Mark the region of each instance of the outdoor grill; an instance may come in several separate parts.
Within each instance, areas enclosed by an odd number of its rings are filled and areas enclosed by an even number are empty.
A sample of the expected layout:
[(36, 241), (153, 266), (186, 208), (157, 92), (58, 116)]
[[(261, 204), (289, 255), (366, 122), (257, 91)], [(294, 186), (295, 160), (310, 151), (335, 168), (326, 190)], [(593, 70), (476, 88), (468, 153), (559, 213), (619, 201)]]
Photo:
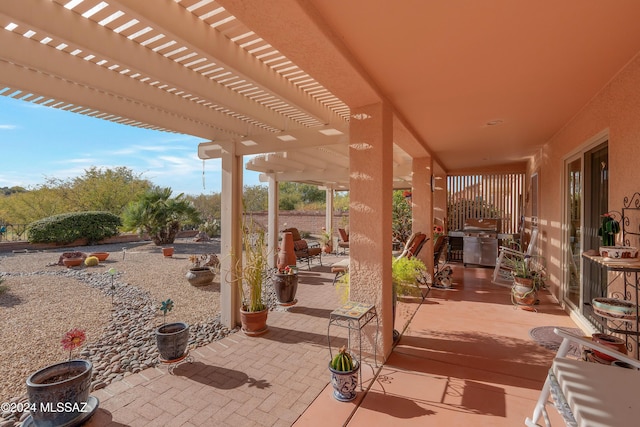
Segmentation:
[(497, 218), (481, 218), (479, 219), (467, 219), (464, 224), (463, 233), (463, 263), (465, 267), (469, 264), (494, 267), (496, 264), (496, 259), (498, 255), (498, 234), (501, 230), (501, 219)]

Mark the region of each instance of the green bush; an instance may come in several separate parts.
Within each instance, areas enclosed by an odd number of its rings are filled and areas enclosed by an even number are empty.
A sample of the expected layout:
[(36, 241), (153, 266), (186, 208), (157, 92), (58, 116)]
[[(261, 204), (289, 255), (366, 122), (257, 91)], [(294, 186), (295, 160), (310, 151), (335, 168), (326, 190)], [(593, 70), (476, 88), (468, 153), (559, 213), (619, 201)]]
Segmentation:
[(94, 212), (87, 212), (67, 213), (53, 216), (30, 223), (27, 228), (28, 241), (31, 243), (51, 243), (66, 244), (82, 238), (88, 239), (89, 243), (94, 243), (109, 237), (115, 236), (119, 233), (118, 228), (121, 224), (120, 216), (107, 212)]

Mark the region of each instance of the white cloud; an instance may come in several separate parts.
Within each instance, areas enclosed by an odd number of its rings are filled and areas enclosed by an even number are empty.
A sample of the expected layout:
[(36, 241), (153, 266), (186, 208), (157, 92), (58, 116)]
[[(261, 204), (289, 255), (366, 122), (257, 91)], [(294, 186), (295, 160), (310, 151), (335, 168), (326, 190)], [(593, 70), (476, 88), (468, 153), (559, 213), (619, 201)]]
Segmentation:
[(17, 128), (17, 126), (16, 125), (6, 124), (0, 124), (0, 130), (12, 130)]

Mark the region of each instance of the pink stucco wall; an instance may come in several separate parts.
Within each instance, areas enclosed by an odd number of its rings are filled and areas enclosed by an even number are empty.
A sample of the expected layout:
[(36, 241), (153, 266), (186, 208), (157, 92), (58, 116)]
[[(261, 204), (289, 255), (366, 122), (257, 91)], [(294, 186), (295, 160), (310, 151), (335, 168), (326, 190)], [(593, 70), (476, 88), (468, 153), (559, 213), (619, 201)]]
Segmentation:
[(539, 208), (540, 232), (539, 248), (542, 254), (548, 259), (549, 283), (554, 294), (561, 300), (561, 284), (564, 279), (561, 250), (563, 213), (562, 208), (562, 186), (564, 159), (594, 140), (596, 136), (608, 133), (610, 178), (609, 185), (609, 210), (621, 210), (624, 197), (640, 191), (640, 169), (638, 165), (640, 161), (640, 57), (637, 56), (613, 79), (558, 133), (548, 142), (529, 165), (529, 175), (539, 169), (540, 201)]

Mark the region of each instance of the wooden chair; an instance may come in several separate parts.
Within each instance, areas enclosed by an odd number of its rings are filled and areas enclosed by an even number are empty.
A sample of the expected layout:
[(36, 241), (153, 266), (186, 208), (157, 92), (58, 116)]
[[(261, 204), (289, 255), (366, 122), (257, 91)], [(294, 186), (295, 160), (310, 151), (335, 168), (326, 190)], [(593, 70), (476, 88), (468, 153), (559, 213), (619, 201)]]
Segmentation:
[(308, 268), (309, 269), (313, 259), (317, 258), (322, 267), (321, 253), (322, 255), (322, 249), (317, 242), (308, 243), (304, 238), (303, 240), (297, 228), (288, 228), (282, 231), (285, 232), (291, 232), (292, 234), (294, 245), (294, 251), (296, 256), (296, 260), (300, 262), (307, 262)]

